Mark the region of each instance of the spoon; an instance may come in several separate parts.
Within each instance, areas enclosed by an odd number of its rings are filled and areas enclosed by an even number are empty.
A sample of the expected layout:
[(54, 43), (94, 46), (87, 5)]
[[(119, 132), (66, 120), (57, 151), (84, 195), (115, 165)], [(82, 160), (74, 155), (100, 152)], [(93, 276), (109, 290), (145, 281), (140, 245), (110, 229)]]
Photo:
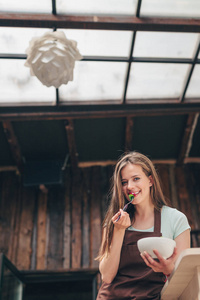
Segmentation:
[[(128, 206), (133, 200), (135, 196), (135, 195), (136, 194), (132, 193), (128, 195), (130, 200), (123, 208), (123, 211), (126, 211), (128, 207)], [(120, 214), (117, 219), (116, 222), (120, 219), (121, 214)]]

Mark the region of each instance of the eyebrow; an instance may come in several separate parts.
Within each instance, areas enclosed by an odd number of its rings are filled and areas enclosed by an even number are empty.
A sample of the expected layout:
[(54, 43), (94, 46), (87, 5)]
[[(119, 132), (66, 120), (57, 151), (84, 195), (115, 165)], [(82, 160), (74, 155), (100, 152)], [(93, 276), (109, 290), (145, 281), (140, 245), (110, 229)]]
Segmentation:
[[(137, 177), (141, 175), (137, 174), (132, 176), (130, 177), (132, 178)], [(128, 179), (122, 179), (124, 178), (120, 179), (123, 181)]]

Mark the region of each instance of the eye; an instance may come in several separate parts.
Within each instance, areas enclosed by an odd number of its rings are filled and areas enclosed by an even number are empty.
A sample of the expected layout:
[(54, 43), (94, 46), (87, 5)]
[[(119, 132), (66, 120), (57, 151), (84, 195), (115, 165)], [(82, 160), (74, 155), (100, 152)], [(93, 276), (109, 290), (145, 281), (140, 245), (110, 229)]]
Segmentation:
[(139, 180), (140, 178), (139, 177), (135, 177), (134, 180), (135, 181)]
[(126, 181), (122, 181), (122, 186), (124, 186), (128, 183)]

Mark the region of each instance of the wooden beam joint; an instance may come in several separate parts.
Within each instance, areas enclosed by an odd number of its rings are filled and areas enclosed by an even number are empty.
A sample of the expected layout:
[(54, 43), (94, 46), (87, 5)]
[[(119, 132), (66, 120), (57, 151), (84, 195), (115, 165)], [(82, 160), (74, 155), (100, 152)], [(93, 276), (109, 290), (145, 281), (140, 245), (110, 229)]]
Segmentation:
[(10, 146), (10, 149), (14, 160), (20, 172), (22, 172), (23, 168), (23, 163), (21, 151), (18, 141), (17, 137), (16, 136), (11, 122), (9, 121), (5, 121), (2, 123), (7, 140)]
[(76, 144), (74, 132), (74, 124), (73, 120), (70, 119), (65, 121), (65, 128), (67, 135), (68, 144), (70, 157), (71, 161), (72, 168), (75, 170), (78, 168), (78, 154), (76, 148)]

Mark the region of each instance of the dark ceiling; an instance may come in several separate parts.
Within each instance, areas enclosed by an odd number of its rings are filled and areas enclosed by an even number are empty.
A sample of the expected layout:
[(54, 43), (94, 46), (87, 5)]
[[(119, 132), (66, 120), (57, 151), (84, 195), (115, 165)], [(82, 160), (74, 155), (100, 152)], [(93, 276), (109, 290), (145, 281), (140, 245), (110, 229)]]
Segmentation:
[[(96, 103), (62, 105), (59, 101), (59, 89), (56, 90), (57, 101), (55, 106), (30, 106), (0, 105), (0, 171), (16, 170), (21, 173), (32, 170), (31, 166), (35, 165), (40, 170), (44, 167), (48, 171), (51, 166), (54, 171), (64, 168), (69, 164), (74, 168), (113, 164), (124, 151), (131, 150), (140, 151), (159, 163), (200, 163), (200, 121), (199, 117), (200, 107), (200, 93), (194, 99), (184, 99), (195, 65), (200, 65), (199, 52), (199, 43), (192, 58), (186, 61), (190, 66), (185, 82), (179, 97), (175, 99), (151, 99), (147, 101), (126, 101), (126, 92), (131, 64), (138, 59), (132, 57), (135, 36), (137, 31), (181, 32), (200, 33), (200, 19), (182, 18), (141, 18), (139, 12), (143, 1), (138, 1), (136, 16), (107, 16), (101, 15), (95, 19), (93, 15), (82, 16), (78, 15), (56, 15), (56, 2), (52, 0), (53, 14), (48, 14), (0, 13), (0, 26), (13, 27), (66, 28), (116, 30), (127, 30), (133, 32), (132, 47), (129, 58), (124, 59), (128, 63), (127, 78), (125, 82), (123, 100), (119, 103), (108, 101), (107, 105), (105, 101)], [(145, 58), (150, 63), (154, 61), (169, 62), (186, 63), (184, 59), (178, 62), (178, 59), (158, 58)], [(1, 54), (1, 59), (25, 59), (25, 56)], [(100, 57), (84, 57), (82, 61), (99, 61), (109, 59)], [(110, 62), (115, 58), (109, 57)], [(139, 59), (144, 62), (144, 57)], [(200, 86), (200, 76), (198, 85)]]

